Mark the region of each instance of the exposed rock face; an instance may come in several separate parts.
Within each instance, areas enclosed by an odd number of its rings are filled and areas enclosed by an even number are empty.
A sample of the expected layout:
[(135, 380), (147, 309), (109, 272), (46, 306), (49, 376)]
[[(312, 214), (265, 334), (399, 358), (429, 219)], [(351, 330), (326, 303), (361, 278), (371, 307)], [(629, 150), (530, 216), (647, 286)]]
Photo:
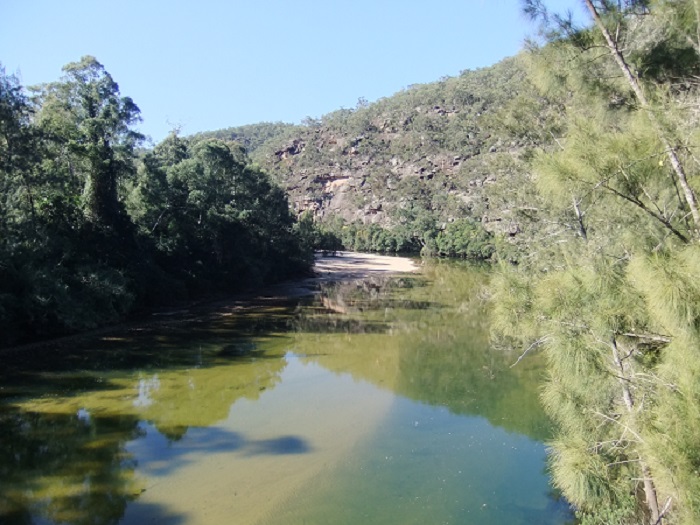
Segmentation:
[(439, 223), (448, 223), (464, 216), (482, 222), (487, 229), (513, 237), (522, 231), (505, 202), (496, 195), (519, 177), (526, 176), (523, 155), (537, 143), (537, 138), (524, 132), (514, 133), (504, 129), (500, 112), (524, 89), (525, 75), (515, 58), (487, 69), (471, 72), (433, 84), (412, 87), (391, 97), (354, 110), (341, 110), (324, 117), (314, 126), (300, 127), (292, 140), (287, 139), (274, 149), (274, 155), (253, 153), (253, 157), (288, 191), (291, 204), (296, 212), (311, 211), (317, 220), (328, 221), (335, 218), (389, 227), (425, 213)]
[(275, 154), (280, 160), (288, 158), (291, 156), (297, 155), (303, 152), (305, 147), (305, 143), (300, 139), (294, 139), (292, 142), (286, 145), (281, 149), (275, 152)]

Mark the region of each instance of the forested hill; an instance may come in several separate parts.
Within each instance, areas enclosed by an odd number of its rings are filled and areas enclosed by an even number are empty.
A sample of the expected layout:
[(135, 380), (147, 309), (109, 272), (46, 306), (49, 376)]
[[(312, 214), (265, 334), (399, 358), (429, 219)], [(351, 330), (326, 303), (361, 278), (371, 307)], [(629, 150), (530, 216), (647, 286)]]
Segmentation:
[[(391, 251), (418, 251), (488, 258), (498, 243), (501, 250), (533, 236), (531, 216), (536, 207), (525, 187), (529, 179), (527, 161), (534, 148), (550, 143), (558, 131), (558, 108), (538, 93), (528, 79), (526, 57), (520, 56), (505, 60), (492, 67), (470, 71), (429, 84), (415, 85), (371, 104), (361, 99), (355, 109), (342, 109), (315, 120), (308, 119), (301, 127), (271, 124), (227, 129), (205, 135), (237, 140), (249, 146), (249, 156), (285, 188), (296, 213), (309, 212), (315, 220), (342, 237), (347, 247)], [(471, 247), (454, 245), (453, 239), (464, 235), (482, 239)]]
[(210, 139), (217, 139), (227, 141), (234, 141), (244, 147), (248, 153), (252, 155), (270, 141), (276, 141), (283, 137), (293, 136), (304, 127), (282, 122), (262, 122), (260, 123), (251, 124), (235, 127), (225, 128), (220, 130), (197, 133), (191, 137), (193, 141), (198, 141)]

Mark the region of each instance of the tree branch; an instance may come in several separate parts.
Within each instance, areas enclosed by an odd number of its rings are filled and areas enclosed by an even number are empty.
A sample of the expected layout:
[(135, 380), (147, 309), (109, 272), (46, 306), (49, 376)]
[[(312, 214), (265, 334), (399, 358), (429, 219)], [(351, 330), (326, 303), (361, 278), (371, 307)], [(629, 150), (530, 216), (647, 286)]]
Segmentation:
[(543, 337), (533, 342), (519, 357), (509, 368), (512, 368), (518, 364), (531, 350), (540, 346), (546, 342), (549, 338), (549, 336), (543, 336)]
[(674, 148), (664, 132), (663, 127), (654, 113), (638, 79), (632, 72), (618, 46), (618, 41), (614, 39), (603, 22), (597, 9), (591, 0), (584, 1), (596, 25), (602, 34), (614, 59), (634, 93), (640, 105), (645, 111), (650, 121), (665, 149), (669, 160), (683, 191), (685, 199), (693, 217), (694, 227), (693, 236), (696, 240), (700, 239), (700, 215), (695, 194), (688, 182), (684, 168)]

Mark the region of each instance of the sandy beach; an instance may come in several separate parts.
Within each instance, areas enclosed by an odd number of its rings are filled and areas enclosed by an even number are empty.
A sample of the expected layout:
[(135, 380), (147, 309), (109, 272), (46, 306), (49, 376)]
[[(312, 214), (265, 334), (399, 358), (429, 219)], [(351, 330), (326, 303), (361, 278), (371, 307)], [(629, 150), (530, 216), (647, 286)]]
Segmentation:
[(360, 278), (367, 275), (382, 273), (407, 273), (419, 271), (419, 266), (410, 258), (353, 252), (341, 252), (331, 256), (317, 256), (315, 261), (314, 270), (320, 279), (345, 279)]
[(417, 272), (421, 269), (414, 259), (403, 257), (344, 251), (339, 251), (332, 255), (317, 254), (313, 268), (313, 277), (278, 284), (261, 291), (258, 295), (259, 299), (266, 300), (278, 300), (285, 297), (289, 298), (313, 295), (321, 283), (359, 279), (379, 275), (386, 275)]

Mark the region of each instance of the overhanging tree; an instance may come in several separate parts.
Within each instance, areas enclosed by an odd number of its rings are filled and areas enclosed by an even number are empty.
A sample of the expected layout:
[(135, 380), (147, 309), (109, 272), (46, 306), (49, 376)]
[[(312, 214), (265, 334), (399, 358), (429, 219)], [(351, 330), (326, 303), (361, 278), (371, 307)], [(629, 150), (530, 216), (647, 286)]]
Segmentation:
[[(692, 437), (686, 428), (697, 428), (700, 373), (694, 363), (698, 361), (696, 295), (693, 280), (699, 226), (696, 197), (698, 88), (695, 76), (699, 69), (697, 3), (693, 0), (634, 2), (584, 1), (592, 26), (578, 29), (569, 18), (548, 13), (537, 0), (525, 2), (527, 10), (548, 24), (548, 44), (539, 53), (549, 88), (565, 101), (569, 130), (555, 141), (555, 151), (541, 152), (535, 163), (539, 189), (570, 221), (572, 228), (560, 238), (563, 248), (558, 259), (541, 262), (546, 275), (503, 276), (497, 289), (497, 315), (510, 320), (500, 327), (513, 335), (529, 334), (533, 346), (543, 346), (548, 357), (550, 378), (543, 398), (559, 427), (558, 437), (552, 444), (554, 481), (580, 510), (584, 524), (697, 523), (700, 516), (698, 480), (700, 440)], [(671, 422), (682, 414), (688, 419), (681, 426)]]
[[(583, 4), (590, 15), (595, 28), (578, 29), (569, 16), (562, 16), (548, 12), (541, 0), (524, 0), (524, 11), (544, 23), (545, 33), (551, 42), (561, 43), (577, 50), (566, 68), (572, 73), (574, 67), (580, 67), (579, 88), (585, 85), (608, 97), (608, 103), (643, 113), (650, 131), (659, 143), (659, 166), (671, 177), (690, 222), (688, 237), (700, 242), (700, 214), (697, 201), (697, 191), (689, 179), (697, 172), (697, 161), (692, 152), (692, 129), (683, 137), (682, 132), (688, 129), (688, 121), (698, 117), (681, 113), (697, 111), (683, 105), (697, 105), (697, 101), (678, 94), (694, 90), (700, 70), (700, 9), (697, 0), (584, 0)], [(638, 199), (631, 199), (635, 205), (643, 207)]]

